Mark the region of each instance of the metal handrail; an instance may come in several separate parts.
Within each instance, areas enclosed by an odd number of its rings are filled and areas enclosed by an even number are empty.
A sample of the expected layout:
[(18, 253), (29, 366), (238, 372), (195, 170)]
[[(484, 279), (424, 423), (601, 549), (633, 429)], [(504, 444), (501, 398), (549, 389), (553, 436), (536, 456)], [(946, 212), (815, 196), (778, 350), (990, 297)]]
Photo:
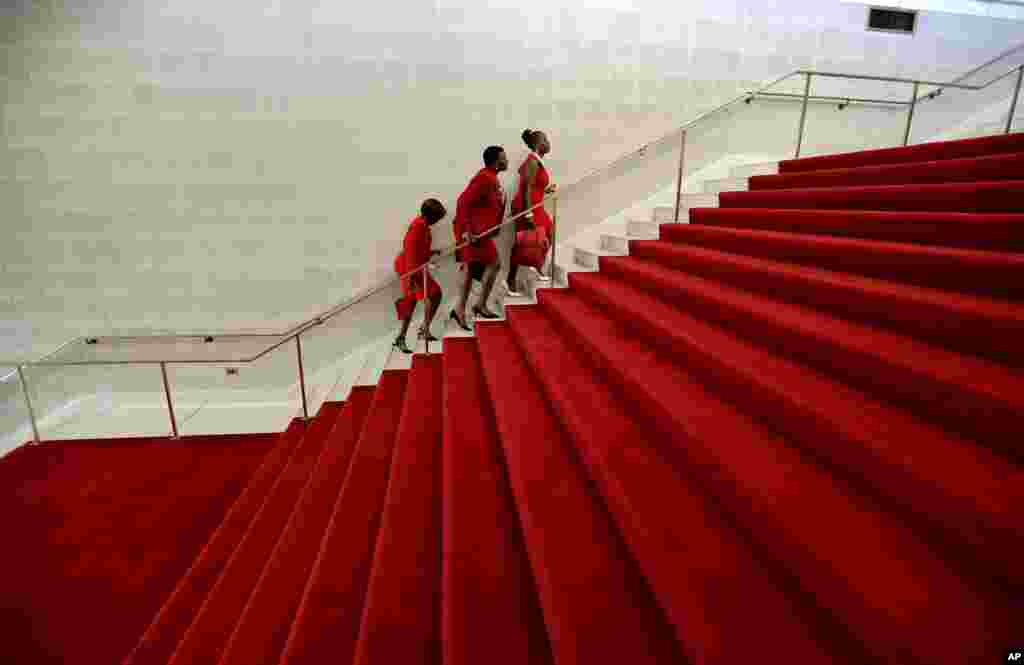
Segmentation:
[(812, 70), (798, 70), (795, 74), (802, 75), (810, 75), (818, 77), (831, 78), (841, 78), (845, 79), (910, 84), (927, 85), (972, 90), (977, 90), (985, 86), (974, 86), (956, 83), (935, 82), (933, 81), (895, 77), (886, 77), (867, 75), (855, 75), (832, 72), (823, 72)]
[[(255, 361), (297, 337), (306, 331), (323, 323), (399, 282), (429, 268), (431, 264), (426, 263), (398, 276), (393, 276), (355, 297), (349, 299), (279, 334), (269, 333), (250, 333), (170, 334), (146, 336), (98, 336), (104, 339), (143, 339), (150, 340), (229, 336), (239, 338), (280, 337), (277, 341), (264, 350), (249, 358), (171, 359), (58, 361), (49, 359), (74, 343), (93, 338), (81, 336), (69, 340), (53, 351), (34, 361), (4, 362), (0, 364), (17, 367), (40, 366), (57, 366), (174, 364), (243, 364)], [(777, 78), (753, 91), (747, 91), (675, 128), (662, 136), (586, 173), (565, 188), (543, 197), (538, 204), (509, 217), (480, 236), (485, 237), (492, 235), (550, 201), (556, 201), (559, 195), (635, 156), (644, 153), (648, 146), (662, 142), (739, 103), (747, 101), (786, 80), (798, 76), (810, 77), (814, 76), (912, 84), (916, 87), (925, 85), (976, 91), (984, 88), (1022, 69), (1023, 65), (1018, 65), (983, 85), (969, 85), (953, 82), (936, 82), (920, 79), (849, 74), (808, 70), (796, 70)], [(472, 240), (440, 249), (440, 256), (448, 256), (471, 244)], [(1022, 49), (1021, 45), (999, 56), (996, 60)], [(966, 76), (992, 64), (993, 60), (970, 72)], [(16, 370), (0, 377), (3, 381), (14, 374)], [(916, 93), (913, 101), (901, 103), (912, 106), (916, 100)], [(810, 97), (806, 93), (800, 97), (807, 101)]]

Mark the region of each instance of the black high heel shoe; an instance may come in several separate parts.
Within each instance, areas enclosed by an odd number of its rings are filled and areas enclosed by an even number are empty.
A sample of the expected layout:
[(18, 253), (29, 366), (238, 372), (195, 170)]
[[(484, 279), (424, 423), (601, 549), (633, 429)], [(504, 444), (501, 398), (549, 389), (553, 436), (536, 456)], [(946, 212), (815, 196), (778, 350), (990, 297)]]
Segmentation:
[(393, 347), (407, 354), (411, 354), (414, 352), (407, 347), (406, 341), (404, 337), (399, 337), (394, 340)]
[(429, 332), (430, 331), (421, 327), (418, 332), (418, 339), (422, 339), (431, 342), (438, 341), (438, 339)]
[(488, 319), (497, 319), (501, 317), (497, 314), (483, 309), (479, 306), (475, 306), (473, 309), (474, 314), (479, 318)]
[(472, 328), (466, 323), (464, 319), (460, 318), (456, 311), (454, 309), (450, 311), (450, 316), (449, 318), (455, 321), (459, 327), (468, 332), (472, 332)]

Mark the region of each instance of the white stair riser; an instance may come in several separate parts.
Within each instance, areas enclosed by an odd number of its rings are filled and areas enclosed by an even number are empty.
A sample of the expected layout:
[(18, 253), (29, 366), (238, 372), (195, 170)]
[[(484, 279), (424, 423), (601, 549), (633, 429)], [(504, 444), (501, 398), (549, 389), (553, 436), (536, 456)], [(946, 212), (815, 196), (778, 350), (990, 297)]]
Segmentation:
[(601, 241), (602, 250), (624, 254), (629, 254), (629, 238), (625, 237), (609, 235), (602, 235)]
[(741, 166), (731, 169), (729, 173), (731, 178), (746, 178), (757, 175), (775, 175), (779, 172), (777, 163), (759, 163)]
[[(717, 194), (700, 194), (696, 195), (687, 195), (681, 200), (680, 221), (684, 218), (683, 210), (696, 207), (718, 207), (718, 198)], [(675, 221), (674, 218), (675, 211), (674, 206), (660, 206), (654, 208), (652, 212), (652, 221), (659, 222), (670, 222)]]
[(659, 223), (651, 221), (629, 221), (627, 224), (627, 233), (630, 238), (642, 238), (647, 239), (658, 238), (660, 234)]
[(574, 262), (577, 264), (586, 268), (595, 269), (599, 268), (599, 255), (589, 251), (577, 248), (574, 254)]
[(750, 188), (746, 178), (728, 178), (724, 179), (705, 181), (703, 191), (709, 194), (717, 194), (721, 192), (736, 191), (746, 191)]

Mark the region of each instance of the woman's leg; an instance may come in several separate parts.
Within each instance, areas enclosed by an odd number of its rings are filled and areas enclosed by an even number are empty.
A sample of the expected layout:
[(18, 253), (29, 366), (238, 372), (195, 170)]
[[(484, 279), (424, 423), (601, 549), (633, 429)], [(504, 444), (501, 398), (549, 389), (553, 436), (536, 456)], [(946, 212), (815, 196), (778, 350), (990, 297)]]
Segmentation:
[(429, 334), (431, 324), (442, 299), (442, 295), (440, 291), (436, 291), (427, 301), (425, 314), (424, 327), (425, 332)]
[(400, 331), (394, 343), (394, 346), (407, 353), (412, 352), (407, 348), (406, 341), (406, 336), (412, 320), (415, 309), (415, 301), (413, 301), (413, 306), (411, 307), (407, 316), (402, 322)]
[(457, 303), (456, 302), (455, 311), (460, 320), (465, 321), (465, 317), (468, 298), (472, 288), (472, 269), (471, 264), (465, 262), (463, 271), (464, 275), (464, 279)]
[(480, 298), (474, 310), (479, 311), (489, 318), (498, 316), (490, 310), (487, 305), (489, 299), (497, 277), (501, 267), (500, 259), (487, 267), (484, 277), (483, 288)]
[(516, 279), (519, 265), (510, 259), (510, 265), (507, 277), (507, 282), (508, 290), (513, 292), (517, 291), (516, 284), (517, 284)]

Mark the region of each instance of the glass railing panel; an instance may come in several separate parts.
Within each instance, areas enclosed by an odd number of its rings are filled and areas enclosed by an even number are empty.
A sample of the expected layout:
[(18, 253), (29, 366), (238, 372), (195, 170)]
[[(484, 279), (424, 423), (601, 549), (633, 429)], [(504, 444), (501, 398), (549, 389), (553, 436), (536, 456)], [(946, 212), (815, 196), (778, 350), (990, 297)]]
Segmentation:
[[(301, 334), (308, 408), (312, 412), (320, 407), (324, 401), (341, 401), (347, 399), (349, 391), (359, 380), (361, 373), (368, 372), (370, 367), (386, 363), (386, 358), (382, 355), (381, 347), (393, 340), (400, 328), (394, 301), (401, 295), (399, 285), (393, 282), (380, 291), (357, 300), (324, 321)], [(417, 309), (407, 337), (411, 349), (415, 344), (417, 331), (421, 323), (424, 308), (420, 305)], [(446, 292), (449, 281), (436, 277)], [(435, 335), (441, 331), (441, 326), (435, 325)], [(440, 344), (434, 343), (434, 351), (440, 351)]]
[[(906, 129), (907, 113), (913, 88), (910, 83), (812, 76), (803, 138), (800, 157), (891, 147), (902, 145)], [(803, 100), (796, 100), (797, 105)]]
[(27, 366), (24, 370), (36, 414), (42, 440), (141, 436), (164, 436), (172, 432), (165, 401), (162, 377), (159, 365), (118, 365)]
[(262, 433), (283, 431), (293, 417), (302, 416), (301, 395), (299, 387), (298, 356), (294, 340), (290, 340), (250, 363), (177, 364), (168, 367), (169, 382), (180, 434)]
[[(951, 140), (993, 135), (1005, 133), (1007, 119), (1016, 85), (1018, 72), (1012, 68), (1024, 61), (1024, 49), (1013, 57), (984, 68), (961, 82), (967, 85), (985, 85), (981, 90), (967, 90), (949, 87), (922, 87), (922, 98), (917, 107), (912, 128), (911, 141), (916, 143), (941, 140)], [(1023, 114), (1018, 102), (1014, 117), (1019, 119)], [(1016, 120), (1019, 129), (1021, 120)]]
[(32, 440), (33, 436), (31, 425), (30, 416), (17, 372), (15, 367), (0, 366), (0, 456), (21, 445)]
[(756, 97), (748, 103), (743, 102), (704, 120), (687, 130), (685, 161), (687, 179), (700, 179), (726, 177), (728, 167), (747, 162), (771, 161), (793, 157), (799, 127), (800, 105), (786, 98), (774, 98)]
[(66, 346), (45, 360), (53, 362), (168, 362), (224, 360), (238, 362), (255, 355), (284, 338), (280, 333), (262, 331), (198, 332), (122, 331), (94, 338), (82, 338)]
[(556, 240), (561, 243), (594, 224), (602, 221), (663, 190), (674, 187), (678, 169), (680, 146), (680, 137), (677, 132), (655, 141), (621, 158), (609, 168), (586, 176), (576, 183), (561, 189), (556, 201), (550, 201), (544, 204), (550, 215), (557, 214)]

